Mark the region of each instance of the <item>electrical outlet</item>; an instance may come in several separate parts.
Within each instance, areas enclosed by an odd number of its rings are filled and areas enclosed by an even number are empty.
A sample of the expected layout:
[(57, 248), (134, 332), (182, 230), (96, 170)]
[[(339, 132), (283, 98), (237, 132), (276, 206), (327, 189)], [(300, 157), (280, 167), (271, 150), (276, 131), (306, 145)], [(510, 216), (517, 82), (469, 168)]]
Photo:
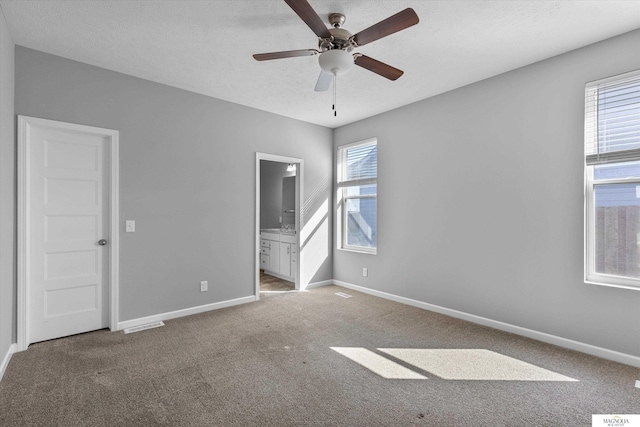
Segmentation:
[(200, 284), (200, 291), (203, 292), (208, 291), (208, 281), (201, 281)]
[(124, 231), (128, 233), (132, 232), (135, 232), (135, 221), (133, 220), (126, 220), (125, 224), (126, 226), (126, 230)]
[(362, 272), (363, 277), (368, 277), (368, 268), (364, 268), (363, 267)]

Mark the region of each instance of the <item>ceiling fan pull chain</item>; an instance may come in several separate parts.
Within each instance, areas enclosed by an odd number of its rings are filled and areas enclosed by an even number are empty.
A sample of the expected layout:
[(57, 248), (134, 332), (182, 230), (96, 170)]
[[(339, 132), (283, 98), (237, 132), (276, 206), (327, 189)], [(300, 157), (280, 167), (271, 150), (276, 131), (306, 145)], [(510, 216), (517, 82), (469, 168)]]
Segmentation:
[(337, 100), (337, 78), (335, 74), (334, 73), (333, 82), (333, 87), (334, 91), (333, 96), (333, 105), (332, 109), (334, 110), (334, 117), (337, 117), (337, 112), (336, 108)]

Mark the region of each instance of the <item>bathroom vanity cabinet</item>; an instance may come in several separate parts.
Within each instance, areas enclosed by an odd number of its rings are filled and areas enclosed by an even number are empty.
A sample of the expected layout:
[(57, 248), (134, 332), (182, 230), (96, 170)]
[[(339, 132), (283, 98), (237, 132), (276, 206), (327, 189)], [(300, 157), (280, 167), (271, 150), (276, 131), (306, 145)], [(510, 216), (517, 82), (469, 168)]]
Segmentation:
[(295, 281), (295, 276), (297, 269), (297, 247), (295, 234), (275, 231), (261, 232), (260, 247), (260, 268), (264, 269), (265, 273), (290, 281)]

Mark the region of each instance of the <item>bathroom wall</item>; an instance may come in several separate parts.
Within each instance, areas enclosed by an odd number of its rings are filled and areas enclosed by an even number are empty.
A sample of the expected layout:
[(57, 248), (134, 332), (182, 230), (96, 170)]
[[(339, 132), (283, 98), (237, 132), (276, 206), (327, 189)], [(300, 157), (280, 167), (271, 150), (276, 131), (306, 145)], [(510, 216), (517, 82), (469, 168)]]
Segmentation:
[(288, 164), (277, 162), (261, 160), (260, 173), (261, 182), (260, 195), (260, 229), (271, 228), (281, 228), (281, 223), (280, 218), (282, 215), (283, 191), (283, 178), (295, 175), (295, 172), (287, 172), (287, 168)]

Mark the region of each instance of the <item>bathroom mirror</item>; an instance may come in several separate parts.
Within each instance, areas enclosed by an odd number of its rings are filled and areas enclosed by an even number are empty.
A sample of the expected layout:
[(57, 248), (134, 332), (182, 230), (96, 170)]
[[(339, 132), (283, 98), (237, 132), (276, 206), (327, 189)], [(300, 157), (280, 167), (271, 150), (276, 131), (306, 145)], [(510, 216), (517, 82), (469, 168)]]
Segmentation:
[(295, 176), (282, 178), (282, 228), (295, 228)]

